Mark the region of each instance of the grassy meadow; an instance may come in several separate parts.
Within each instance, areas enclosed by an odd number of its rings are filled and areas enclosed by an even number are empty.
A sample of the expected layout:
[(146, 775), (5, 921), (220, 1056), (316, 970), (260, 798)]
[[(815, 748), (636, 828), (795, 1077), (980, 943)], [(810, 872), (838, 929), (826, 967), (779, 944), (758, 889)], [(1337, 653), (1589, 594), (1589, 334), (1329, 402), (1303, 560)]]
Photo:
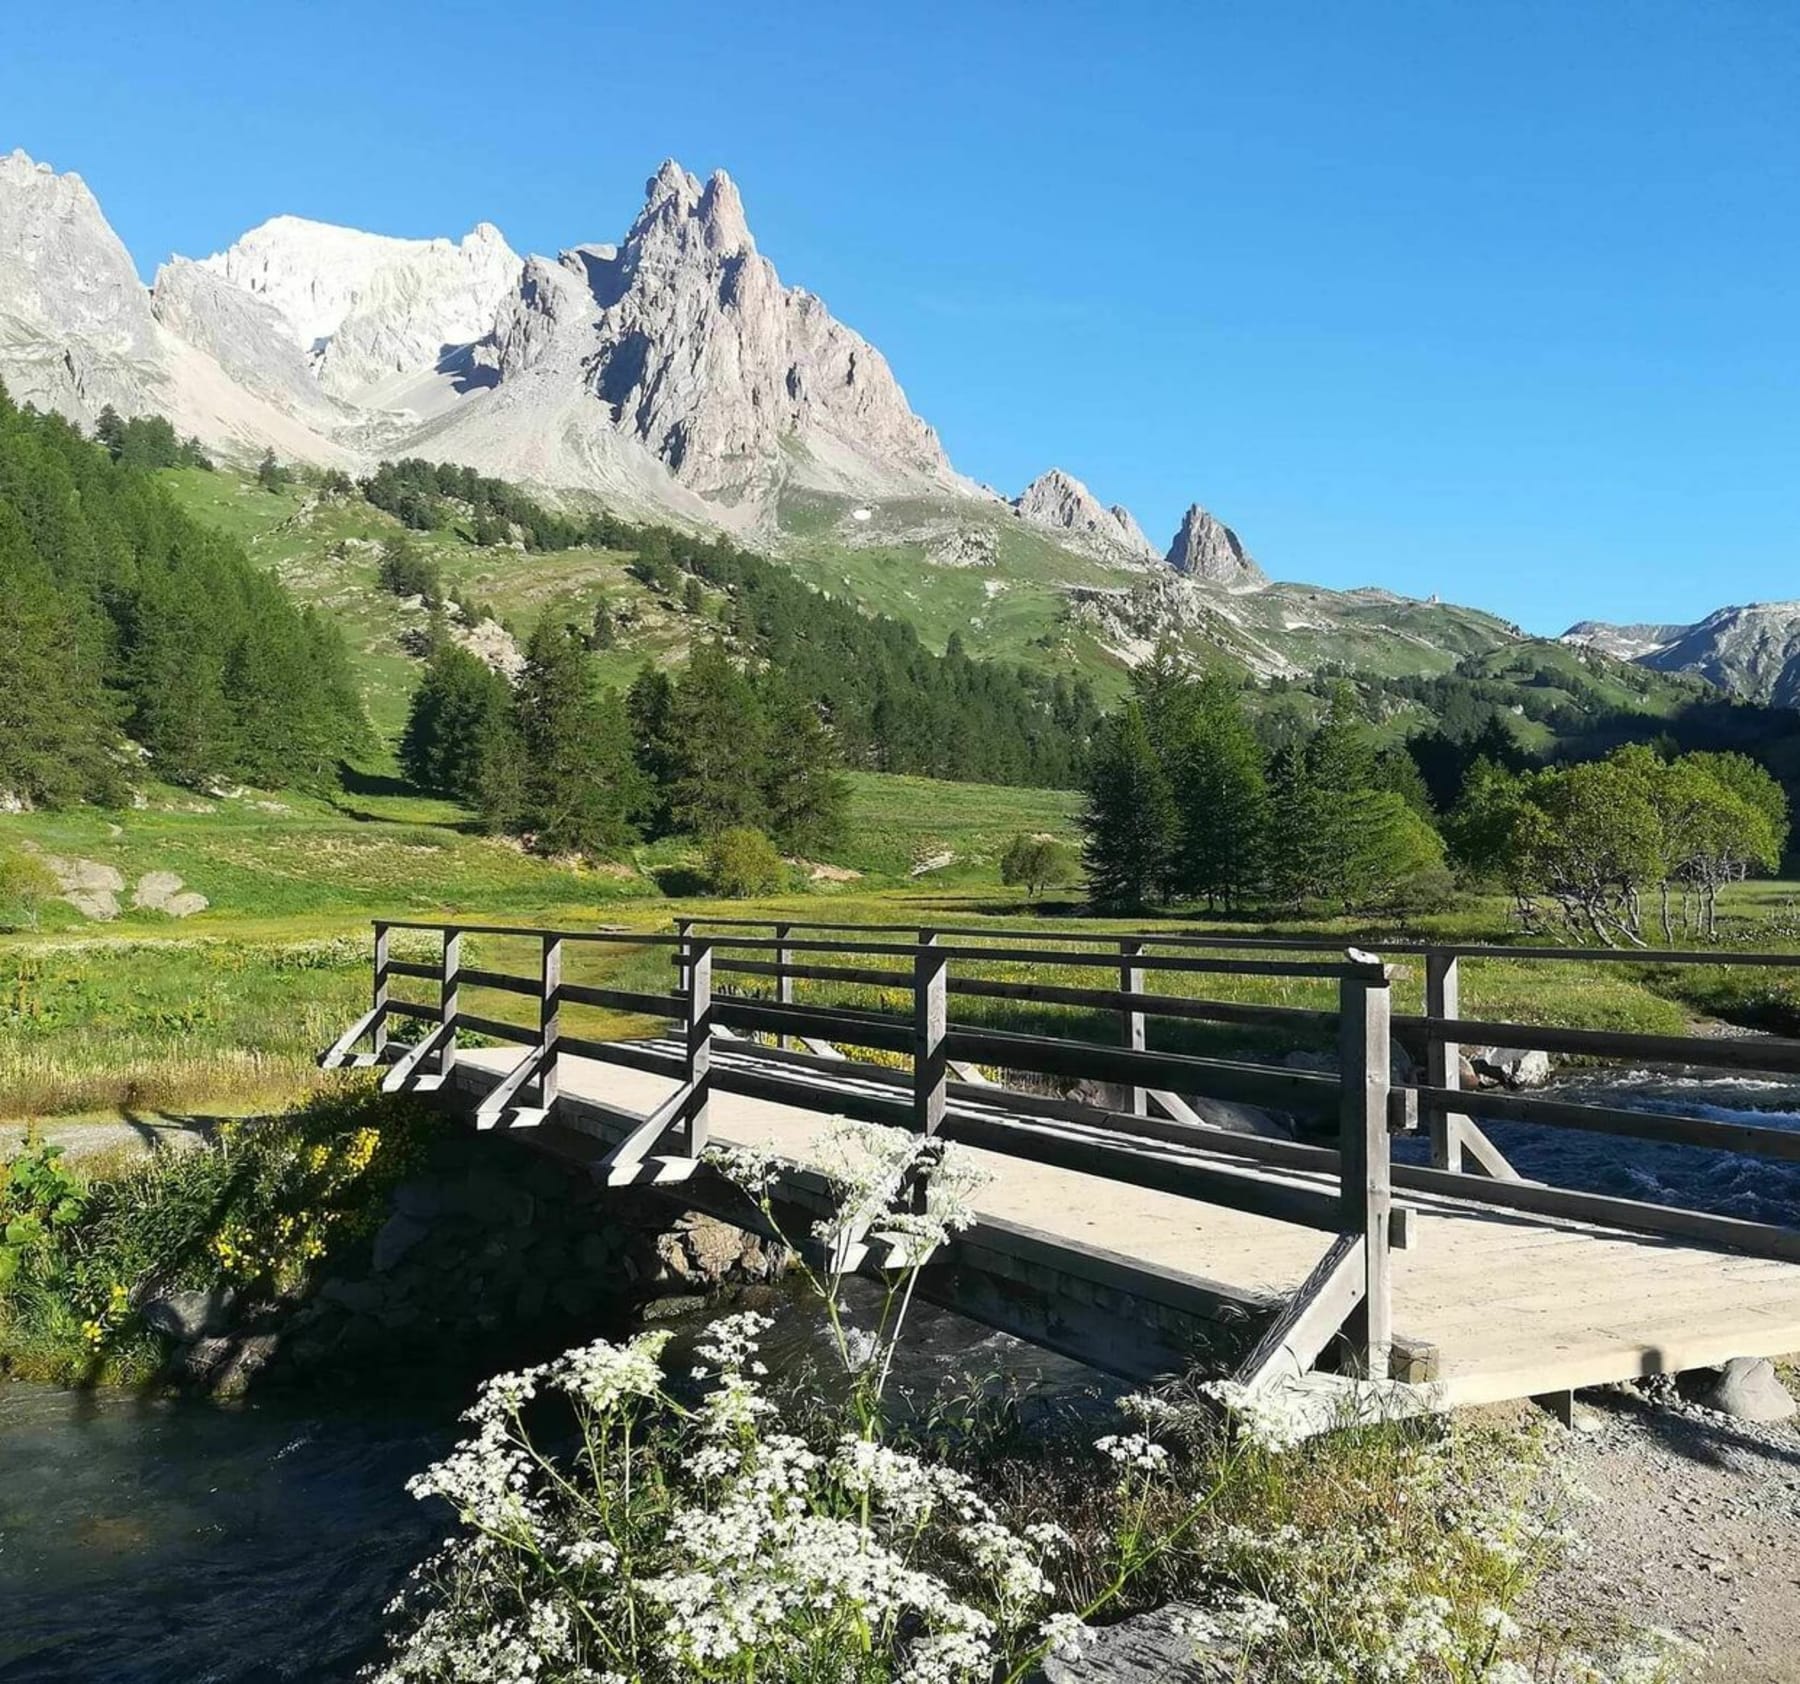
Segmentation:
[[(463, 812), (370, 775), (333, 799), (245, 791), (221, 798), (157, 789), (142, 808), (0, 816), (0, 843), (116, 872), (118, 916), (94, 920), (59, 898), (42, 904), (33, 930), (20, 908), (0, 908), (0, 1116), (12, 1118), (249, 1112), (288, 1101), (317, 1082), (313, 1058), (362, 1007), (368, 984), (369, 921), (376, 916), (668, 931), (680, 915), (938, 925), (994, 919), (1068, 936), (1073, 904), (1034, 905), (998, 881), (998, 855), (1018, 831), (1072, 837), (1078, 798), (1070, 794), (855, 774), (850, 839), (829, 866), (795, 865), (786, 894), (728, 903), (685, 892), (698, 876), (690, 849), (661, 843), (599, 868), (545, 860), (478, 832)], [(1596, 959), (1537, 967), (1487, 960), (1465, 966), (1464, 1010), (1490, 1017), (1670, 1031), (1703, 1014), (1790, 1032), (1800, 1023), (1800, 985), (1793, 973), (1612, 964)], [(1475, 898), (1445, 912), (1404, 921), (1168, 919), (1171, 928), (1340, 936), (1375, 945), (1382, 937), (1505, 938), (1505, 905)], [(1800, 946), (1800, 890), (1788, 883), (1753, 883), (1733, 890), (1725, 908), (1731, 946)], [(570, 950), (569, 979), (663, 992), (671, 983), (666, 950), (609, 946)], [(1330, 985), (1307, 980), (1187, 976), (1156, 981), (1178, 993), (1329, 1007)], [(961, 999), (957, 1016), (1009, 1028), (1073, 1031), (1110, 1041), (1117, 1027), (1101, 1013)], [(1256, 1044), (1243, 1029), (1169, 1022), (1152, 1026), (1153, 1045), (1221, 1052)], [(131, 904), (148, 873), (171, 873), (210, 904), (184, 919)], [(469, 943), (464, 963), (529, 973), (535, 943), (495, 938)], [(904, 991), (805, 982), (802, 999), (897, 1009)], [(566, 1026), (572, 1035), (648, 1032), (652, 1023), (581, 1011)], [(468, 1001), (469, 1009), (500, 1017), (529, 1013), (529, 1001), (501, 995)], [(1403, 966), (1395, 1007), (1417, 1010), (1421, 977)], [(1083, 935), (1143, 928), (1146, 920), (1080, 920)], [(433, 938), (399, 934), (396, 955), (429, 959)], [(1105, 973), (1069, 966), (1045, 980), (1100, 986)], [(1020, 968), (993, 963), (980, 973), (1015, 978)], [(720, 985), (763, 987), (721, 971)]]

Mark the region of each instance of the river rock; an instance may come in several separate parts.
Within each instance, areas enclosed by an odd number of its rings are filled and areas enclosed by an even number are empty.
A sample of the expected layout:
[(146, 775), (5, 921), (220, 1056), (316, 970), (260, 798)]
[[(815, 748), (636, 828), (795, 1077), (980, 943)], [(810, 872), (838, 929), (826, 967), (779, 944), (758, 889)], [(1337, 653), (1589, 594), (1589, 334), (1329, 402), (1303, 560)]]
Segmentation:
[(430, 1232), (429, 1223), (398, 1211), (381, 1226), (373, 1242), (372, 1267), (377, 1274), (388, 1274), (410, 1250), (421, 1242)]
[(227, 1287), (209, 1290), (186, 1290), (169, 1293), (146, 1301), (139, 1307), (143, 1318), (151, 1327), (183, 1343), (190, 1343), (224, 1333), (229, 1326), (236, 1294)]
[(1798, 1411), (1795, 1400), (1782, 1383), (1769, 1359), (1741, 1357), (1731, 1359), (1718, 1370), (1701, 1370), (1683, 1378), (1683, 1389), (1699, 1405), (1742, 1419), (1760, 1423), (1774, 1423), (1793, 1419)]
[(1469, 1048), (1468, 1057), (1476, 1075), (1488, 1082), (1515, 1089), (1540, 1087), (1549, 1081), (1552, 1070), (1549, 1055), (1541, 1050), (1494, 1047)]
[(1198, 1612), (1193, 1606), (1176, 1604), (1099, 1629), (1078, 1656), (1049, 1658), (1032, 1678), (1031, 1684), (1236, 1684), (1244, 1678), (1238, 1651), (1198, 1643), (1185, 1628), (1185, 1618)]
[(1206, 1125), (1236, 1133), (1266, 1139), (1293, 1140), (1295, 1130), (1289, 1123), (1271, 1112), (1255, 1106), (1203, 1096), (1183, 1095), (1189, 1107)]

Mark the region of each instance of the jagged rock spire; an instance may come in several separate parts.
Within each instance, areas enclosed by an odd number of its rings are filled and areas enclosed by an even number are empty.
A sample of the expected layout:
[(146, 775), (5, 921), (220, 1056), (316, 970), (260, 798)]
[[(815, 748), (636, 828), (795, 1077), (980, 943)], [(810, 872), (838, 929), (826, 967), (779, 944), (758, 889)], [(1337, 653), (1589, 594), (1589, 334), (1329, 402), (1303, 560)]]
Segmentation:
[(1170, 568), (1190, 578), (1227, 587), (1251, 587), (1268, 583), (1267, 577), (1242, 544), (1236, 533), (1196, 503), (1190, 506), (1164, 559)]

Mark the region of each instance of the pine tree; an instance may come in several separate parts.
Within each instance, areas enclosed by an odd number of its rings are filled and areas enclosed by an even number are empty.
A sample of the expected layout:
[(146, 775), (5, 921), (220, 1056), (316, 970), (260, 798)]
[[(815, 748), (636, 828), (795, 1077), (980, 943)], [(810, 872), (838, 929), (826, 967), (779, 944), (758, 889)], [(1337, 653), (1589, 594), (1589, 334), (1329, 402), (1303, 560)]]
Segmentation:
[(770, 675), (762, 682), (762, 706), (767, 725), (763, 793), (770, 834), (779, 845), (793, 851), (827, 853), (842, 842), (848, 826), (849, 786), (839, 772), (835, 745), (814, 704), (777, 675)]
[(1083, 853), (1090, 895), (1097, 906), (1129, 910), (1143, 905), (1166, 879), (1176, 843), (1177, 819), (1173, 795), (1153, 747), (1141, 704), (1130, 700), (1106, 720), (1095, 747), (1089, 779), (1087, 805), (1080, 821), (1085, 834)]
[(109, 753), (117, 742), (112, 707), (93, 664), (75, 655), (73, 619), (47, 568), (34, 552), (18, 514), (0, 501), (0, 792), (48, 806), (113, 793), (119, 781)]
[(636, 838), (629, 817), (638, 805), (638, 782), (625, 706), (615, 690), (597, 691), (582, 637), (546, 618), (532, 635), (515, 700), (515, 716), (522, 757), (522, 819), (546, 849), (589, 851), (615, 850)]
[(1175, 865), (1176, 882), (1184, 893), (1205, 898), (1209, 905), (1235, 909), (1260, 886), (1266, 861), (1271, 820), (1270, 798), (1262, 751), (1245, 713), (1239, 689), (1223, 676), (1212, 675), (1197, 685), (1188, 729), (1168, 770), (1179, 808), (1180, 832)]
[(1326, 853), (1322, 846), (1322, 800), (1303, 745), (1289, 744), (1277, 752), (1269, 767), (1270, 817), (1265, 875), (1270, 895), (1278, 902), (1296, 908), (1323, 889)]
[(720, 643), (708, 643), (697, 648), (675, 688), (670, 726), (671, 771), (670, 796), (671, 821), (677, 829), (705, 838), (732, 827), (765, 828), (766, 816), (764, 794), (766, 733), (761, 708), (755, 690)]
[(415, 691), (399, 747), (399, 761), (408, 778), (419, 787), (438, 792), (472, 806), (480, 806), (483, 780), (491, 781), (495, 767), (482, 767), (481, 754), (496, 721), (507, 717), (511, 707), (511, 692), (506, 682), (475, 655), (452, 642), (445, 642), (434, 652)]

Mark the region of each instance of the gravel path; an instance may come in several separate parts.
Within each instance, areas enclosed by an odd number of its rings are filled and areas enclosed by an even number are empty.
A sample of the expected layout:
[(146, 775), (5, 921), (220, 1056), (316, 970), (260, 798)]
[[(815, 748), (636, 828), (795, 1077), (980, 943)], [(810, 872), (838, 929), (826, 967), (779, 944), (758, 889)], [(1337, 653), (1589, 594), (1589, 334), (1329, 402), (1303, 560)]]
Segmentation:
[(1716, 1684), (1800, 1684), (1800, 1433), (1795, 1424), (1757, 1425), (1683, 1403), (1664, 1382), (1648, 1397), (1625, 1390), (1584, 1395), (1577, 1428), (1558, 1452), (1562, 1468), (1593, 1496), (1572, 1519), (1586, 1546), (1543, 1587), (1543, 1612), (1580, 1635), (1626, 1626), (1662, 1628), (1705, 1649), (1691, 1676)]

